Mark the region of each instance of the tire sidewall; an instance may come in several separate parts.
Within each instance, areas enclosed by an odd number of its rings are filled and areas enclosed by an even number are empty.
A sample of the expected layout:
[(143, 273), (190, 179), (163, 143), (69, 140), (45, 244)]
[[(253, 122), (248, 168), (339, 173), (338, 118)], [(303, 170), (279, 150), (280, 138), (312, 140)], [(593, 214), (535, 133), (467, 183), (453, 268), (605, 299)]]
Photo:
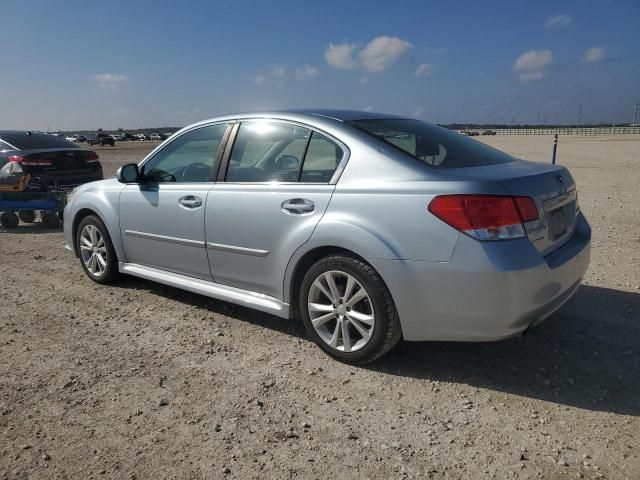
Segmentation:
[[(85, 273), (89, 278), (97, 283), (103, 284), (112, 281), (117, 274), (117, 258), (107, 229), (103, 222), (97, 217), (93, 215), (89, 215), (81, 220), (76, 231), (76, 242), (80, 263)], [(81, 240), (81, 231), (88, 225), (92, 225), (99, 229), (100, 233), (104, 239), (107, 257), (107, 266), (104, 272), (101, 276), (95, 276), (89, 271), (84, 263), (80, 250)]]
[[(384, 292), (380, 292), (378, 287), (370, 275), (359, 266), (359, 261), (351, 257), (343, 256), (331, 256), (318, 261), (308, 270), (303, 279), (299, 293), (298, 306), (302, 321), (309, 336), (323, 351), (340, 360), (349, 363), (366, 363), (370, 357), (374, 356), (381, 347), (387, 328), (388, 320), (384, 300)], [(334, 349), (324, 342), (312, 325), (307, 304), (309, 292), (312, 284), (319, 275), (332, 270), (342, 271), (351, 275), (364, 287), (370, 298), (375, 318), (375, 323), (372, 337), (366, 345), (355, 352), (343, 352)]]

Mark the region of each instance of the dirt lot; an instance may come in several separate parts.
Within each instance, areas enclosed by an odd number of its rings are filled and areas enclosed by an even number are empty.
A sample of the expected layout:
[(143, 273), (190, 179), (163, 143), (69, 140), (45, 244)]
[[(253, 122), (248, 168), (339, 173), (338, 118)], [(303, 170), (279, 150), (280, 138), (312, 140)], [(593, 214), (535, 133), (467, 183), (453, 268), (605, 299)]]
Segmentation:
[[(156, 478), (569, 478), (640, 479), (640, 137), (560, 138), (559, 162), (569, 166), (578, 182), (580, 203), (593, 227), (592, 265), (579, 292), (558, 313), (524, 337), (491, 344), (405, 343), (382, 359), (367, 367), (350, 367), (330, 360), (305, 338), (300, 324), (130, 277), (111, 287), (98, 286), (85, 277), (76, 259), (63, 252), (62, 233), (37, 226), (23, 226), (13, 233), (0, 233), (0, 478)], [(495, 137), (480, 139), (524, 158), (547, 161), (551, 151), (551, 137)], [(140, 160), (151, 144), (131, 144), (98, 149), (108, 174), (120, 163)]]

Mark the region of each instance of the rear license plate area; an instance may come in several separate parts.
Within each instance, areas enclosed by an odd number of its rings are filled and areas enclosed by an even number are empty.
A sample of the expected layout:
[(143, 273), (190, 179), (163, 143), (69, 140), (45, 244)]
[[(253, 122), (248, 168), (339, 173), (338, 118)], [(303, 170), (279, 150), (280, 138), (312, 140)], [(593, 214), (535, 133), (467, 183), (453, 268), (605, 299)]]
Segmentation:
[(563, 206), (554, 210), (550, 212), (548, 218), (549, 227), (549, 231), (551, 235), (552, 241), (560, 237), (566, 233), (569, 222), (568, 223), (568, 218), (567, 206)]

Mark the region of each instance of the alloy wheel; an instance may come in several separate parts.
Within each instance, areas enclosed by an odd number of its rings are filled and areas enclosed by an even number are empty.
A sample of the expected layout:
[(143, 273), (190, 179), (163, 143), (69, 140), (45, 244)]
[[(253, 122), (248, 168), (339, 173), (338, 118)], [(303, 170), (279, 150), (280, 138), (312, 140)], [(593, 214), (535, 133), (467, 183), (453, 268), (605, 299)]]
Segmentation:
[(314, 280), (309, 291), (307, 305), (310, 319), (314, 329), (323, 341), (331, 347), (339, 351), (348, 353), (357, 351), (364, 347), (372, 337), (375, 324), (375, 316), (372, 302), (365, 288), (354, 276), (342, 271), (332, 270), (323, 273)]
[(87, 224), (82, 230), (80, 236), (80, 252), (83, 263), (88, 272), (97, 277), (103, 275), (107, 267), (107, 251), (103, 235), (97, 227), (91, 224)]

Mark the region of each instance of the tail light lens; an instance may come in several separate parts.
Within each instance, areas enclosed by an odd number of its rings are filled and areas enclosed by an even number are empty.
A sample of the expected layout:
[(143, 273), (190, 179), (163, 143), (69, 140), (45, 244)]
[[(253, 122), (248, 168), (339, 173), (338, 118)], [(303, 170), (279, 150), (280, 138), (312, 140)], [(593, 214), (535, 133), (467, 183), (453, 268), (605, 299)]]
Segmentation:
[(25, 166), (50, 166), (53, 164), (52, 160), (47, 158), (41, 157), (37, 155), (29, 155), (27, 156), (9, 156), (7, 161), (13, 161)]
[(474, 238), (481, 240), (501, 240), (525, 237), (523, 223), (538, 219), (538, 211), (534, 200), (529, 197), (521, 197), (490, 195), (443, 195), (435, 197), (430, 203), (428, 210), (437, 217), (454, 228)]
[(95, 152), (91, 151), (86, 151), (88, 152), (85, 152), (83, 157), (86, 163), (95, 163), (99, 161), (99, 157)]

